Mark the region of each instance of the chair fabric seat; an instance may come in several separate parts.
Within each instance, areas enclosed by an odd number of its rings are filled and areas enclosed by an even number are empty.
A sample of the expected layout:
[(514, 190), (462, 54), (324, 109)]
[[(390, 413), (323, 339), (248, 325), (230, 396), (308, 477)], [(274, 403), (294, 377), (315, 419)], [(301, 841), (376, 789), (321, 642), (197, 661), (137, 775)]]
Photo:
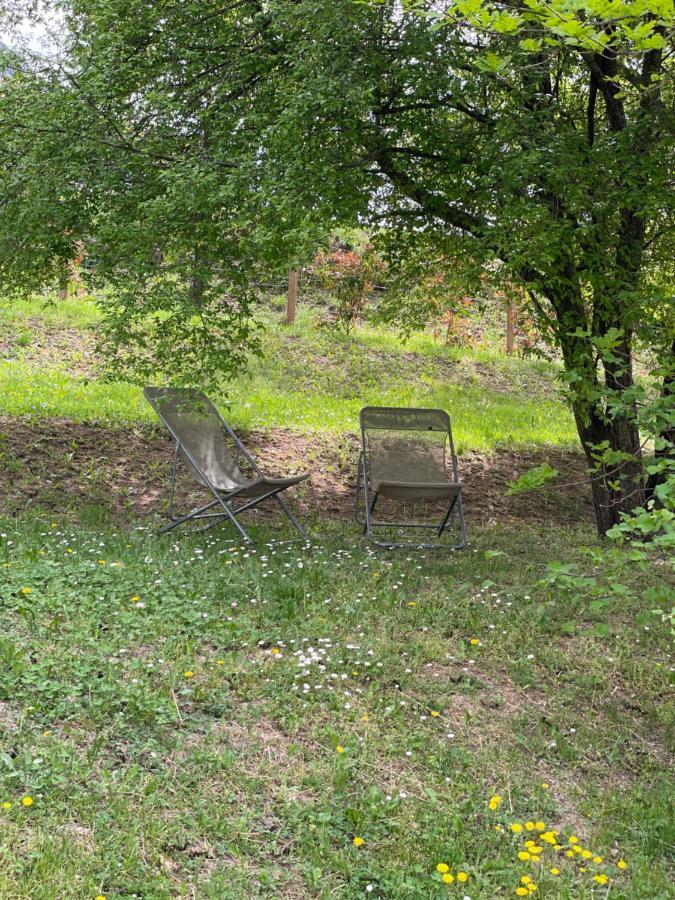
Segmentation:
[[(309, 473), (300, 474), (300, 475), (283, 478), (275, 478), (259, 477), (248, 482), (242, 489), (238, 489), (236, 496), (239, 498), (250, 498), (264, 495), (278, 489), (285, 489), (303, 482), (309, 478)], [(230, 483), (221, 484), (217, 482), (212, 482), (213, 485), (219, 492), (227, 494), (231, 493), (233, 489)]]
[(410, 501), (417, 500), (435, 501), (448, 500), (461, 494), (463, 484), (456, 482), (409, 482), (370, 479), (369, 484), (371, 490), (376, 494), (389, 499)]

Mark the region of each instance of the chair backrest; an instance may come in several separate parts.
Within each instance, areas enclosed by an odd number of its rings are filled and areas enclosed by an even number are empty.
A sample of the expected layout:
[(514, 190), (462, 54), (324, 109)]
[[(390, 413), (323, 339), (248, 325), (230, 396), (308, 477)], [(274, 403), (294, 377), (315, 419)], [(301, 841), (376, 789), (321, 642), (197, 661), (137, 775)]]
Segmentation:
[(201, 392), (195, 389), (163, 387), (145, 387), (144, 395), (157, 414), (167, 427), (179, 445), (179, 452), (194, 476), (202, 483), (212, 485), (223, 491), (233, 490), (244, 485), (250, 480), (241, 470), (238, 463), (238, 455), (243, 449), (236, 437), (226, 424), (211, 401)]
[[(384, 407), (366, 407), (361, 410), (360, 417), (362, 447), (371, 477), (404, 482), (436, 482), (448, 480), (447, 462), (451, 465), (453, 481), (459, 481), (459, 476), (449, 416), (444, 410), (429, 408)], [(447, 459), (447, 448), (451, 452)]]

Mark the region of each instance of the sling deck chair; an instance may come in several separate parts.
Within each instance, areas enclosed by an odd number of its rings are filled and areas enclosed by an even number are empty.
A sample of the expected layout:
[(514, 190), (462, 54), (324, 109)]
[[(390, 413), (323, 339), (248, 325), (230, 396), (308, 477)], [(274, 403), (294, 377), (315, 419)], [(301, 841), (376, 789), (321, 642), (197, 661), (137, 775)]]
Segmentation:
[[(412, 547), (460, 549), (467, 545), (467, 538), (457, 460), (455, 453), (449, 416), (445, 411), (438, 409), (383, 407), (364, 407), (360, 414), (361, 448), (357, 475), (355, 517), (372, 543), (384, 547)], [(373, 518), (379, 498), (414, 503), (421, 501), (447, 504), (447, 510), (439, 524), (411, 522), (377, 521)], [(455, 544), (384, 541), (375, 539), (374, 528), (415, 528), (435, 530), (437, 540), (452, 524), (456, 513), (460, 540)], [(359, 517), (360, 491), (363, 490), (365, 519)], [(452, 479), (446, 467), (446, 460), (451, 464)]]
[[(307, 535), (280, 495), (282, 491), (307, 479), (309, 473), (280, 479), (266, 477), (248, 452), (208, 398), (198, 390), (164, 387), (146, 387), (143, 394), (171, 434), (175, 442), (171, 477), (169, 511), (170, 522), (161, 529), (162, 534), (188, 521), (209, 518), (231, 521), (245, 541), (254, 543), (238, 519), (239, 515), (271, 497), (275, 499), (303, 540), (308, 541)], [(185, 515), (174, 516), (175, 485), (179, 458), (185, 463), (191, 475), (212, 493), (214, 499)], [(243, 458), (252, 471), (252, 477), (248, 477), (238, 465)]]

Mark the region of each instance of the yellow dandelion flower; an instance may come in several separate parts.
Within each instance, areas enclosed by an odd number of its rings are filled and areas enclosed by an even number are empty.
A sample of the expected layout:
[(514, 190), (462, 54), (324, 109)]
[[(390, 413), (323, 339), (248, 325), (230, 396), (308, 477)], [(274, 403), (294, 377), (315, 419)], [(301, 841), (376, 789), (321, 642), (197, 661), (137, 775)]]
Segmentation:
[(553, 847), (554, 850), (562, 850), (562, 844), (554, 844)]
[(366, 714), (365, 714), (361, 716), (361, 720), (363, 721), (367, 721), (369, 720), (369, 716)]
[(574, 858), (575, 853), (574, 855), (573, 851), (569, 850), (567, 850), (565, 854), (567, 858)]
[(222, 659), (218, 659), (216, 662), (218, 666), (222, 666), (225, 665), (225, 661)]
[(503, 832), (503, 827), (499, 824), (498, 824), (494, 826), (495, 831), (499, 832)]
[(530, 852), (526, 851), (519, 851), (517, 855), (519, 860), (524, 861), (528, 860), (532, 857), (531, 856)]
[(345, 748), (342, 746), (337, 744), (336, 751), (339, 754), (341, 754), (345, 752)]
[(452, 884), (453, 883), (455, 879), (453, 875), (449, 872), (442, 875), (442, 879), (444, 883), (448, 884)]
[(548, 783), (544, 782), (541, 783), (541, 788), (544, 790), (548, 790), (550, 786)]
[(357, 847), (358, 847), (362, 846), (365, 842), (363, 838), (359, 836), (355, 836), (353, 840), (353, 844)]
[(457, 881), (461, 883), (464, 883), (468, 881), (469, 877), (468, 873), (467, 873), (463, 871), (459, 871), (457, 874)]
[(554, 845), (556, 842), (556, 838), (553, 832), (548, 831), (541, 834), (540, 837), (541, 840), (549, 844)]
[(12, 803), (8, 801), (6, 801), (2, 803), (2, 809), (4, 810), (8, 810), (12, 808)]
[(528, 892), (533, 893), (537, 891), (537, 885), (533, 882), (527, 885)]
[(29, 587), (24, 587), (20, 590), (21, 594), (26, 595), (30, 594), (33, 590)]
[(135, 603), (139, 602), (141, 598), (140, 597), (139, 595), (134, 595), (130, 597), (130, 602)]
[(579, 868), (579, 872), (584, 873), (588, 870), (586, 869), (588, 868), (580, 866)]
[(441, 714), (437, 711), (433, 710), (429, 714), (433, 717), (439, 717), (440, 715)]
[(500, 805), (502, 801), (502, 797), (499, 795), (494, 795), (489, 802), (489, 808), (493, 811), (497, 810)]
[(578, 842), (578, 837), (577, 837), (573, 835), (568, 838), (568, 843), (571, 844), (577, 844)]
[(194, 676), (194, 672), (191, 670), (185, 670), (183, 674), (186, 679), (192, 678)]
[(516, 895), (521, 896), (527, 896), (529, 892), (528, 891), (526, 887), (517, 887), (515, 891)]
[(549, 869), (550, 874), (554, 876), (558, 876), (560, 875), (560, 871), (557, 867), (553, 867)]
[(28, 796), (24, 796), (26, 797), (23, 797), (21, 802), (24, 807), (28, 807), (32, 806), (34, 801), (33, 801), (32, 797)]
[(525, 841), (525, 845), (528, 849), (529, 848), (536, 846), (536, 842), (535, 841), (530, 839), (530, 840)]
[(592, 857), (592, 853), (588, 850), (581, 850), (581, 855), (583, 859), (591, 859)]
[(479, 640), (477, 638), (474, 638), (470, 639), (470, 644), (474, 646), (478, 645), (479, 644)]
[(619, 869), (625, 869), (629, 866), (628, 865), (625, 860), (621, 859), (616, 864)]
[(277, 655), (281, 652), (279, 648), (277, 647), (273, 647), (275, 648), (272, 648), (271, 652), (273, 655)]
[(95, 900), (106, 900), (106, 896), (100, 894), (95, 897)]
[(510, 826), (511, 831), (515, 833), (519, 833), (523, 831), (523, 826), (519, 823), (515, 822), (517, 823), (512, 823)]
[(535, 824), (535, 830), (536, 830), (540, 832), (544, 832), (546, 829), (545, 823), (541, 821), (537, 821)]
[(535, 823), (531, 821), (527, 821), (524, 826), (527, 831), (533, 831), (535, 827)]
[(449, 869), (450, 870), (448, 865), (444, 863), (440, 863), (436, 865), (436, 869), (439, 873), (443, 874), (449, 872)]
[(410, 607), (413, 607), (417, 605), (416, 601), (411, 601), (406, 604)]
[(536, 845), (532, 847), (530, 852), (535, 855), (538, 855), (542, 853), (544, 848), (542, 846)]
[(600, 864), (603, 862), (603, 858), (601, 856), (597, 855), (593, 857), (593, 862), (596, 864)]
[(520, 882), (525, 885), (528, 885), (532, 880), (530, 876), (526, 875), (521, 877)]
[(593, 875), (593, 880), (597, 882), (598, 884), (603, 885), (607, 884), (608, 880), (609, 880), (607, 876), (608, 875), (603, 874)]

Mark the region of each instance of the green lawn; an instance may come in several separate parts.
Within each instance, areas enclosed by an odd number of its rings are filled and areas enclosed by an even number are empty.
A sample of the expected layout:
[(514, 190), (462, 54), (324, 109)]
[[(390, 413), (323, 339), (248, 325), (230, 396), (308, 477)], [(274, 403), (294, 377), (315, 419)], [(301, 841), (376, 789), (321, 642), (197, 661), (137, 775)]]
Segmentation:
[[(652, 611), (670, 608), (671, 571), (666, 560), (633, 550), (599, 551), (589, 531), (529, 526), (470, 528), (471, 548), (455, 555), (370, 552), (353, 526), (317, 520), (312, 549), (265, 544), (273, 533), (257, 531), (257, 550), (236, 547), (228, 529), (158, 538), (151, 524), (116, 527), (79, 509), (79, 524), (33, 512), (0, 521), (0, 900), (248, 900), (256, 897), (419, 900), (486, 900), (527, 895), (566, 900), (670, 897), (672, 706), (666, 702), (672, 664), (670, 624)], [(539, 445), (576, 446), (572, 418), (557, 396), (553, 363), (505, 357), (490, 346), (461, 351), (438, 346), (425, 334), (404, 344), (391, 332), (362, 329), (349, 339), (317, 328), (305, 310), (290, 332), (268, 321), (264, 355), (229, 390), (234, 424), (338, 433), (356, 430), (358, 410), (364, 403), (444, 406), (451, 414), (460, 450)], [(87, 371), (97, 307), (72, 300), (56, 307), (36, 301), (0, 308), (0, 412), (10, 416), (88, 420), (113, 425), (154, 421), (136, 386), (104, 383)]]
[[(573, 531), (492, 531), (474, 535), (473, 550), (446, 558), (415, 554), (372, 555), (349, 529), (327, 529), (311, 553), (294, 546), (243, 550), (230, 543), (227, 530), (167, 541), (142, 528), (120, 531), (72, 528), (65, 522), (30, 519), (3, 522), (0, 543), (0, 817), (0, 896), (1, 900), (109, 898), (381, 898), (510, 897), (528, 876), (544, 898), (665, 898), (671, 896), (667, 859), (672, 845), (667, 738), (668, 628), (648, 610), (659, 604), (659, 568), (621, 555), (602, 569), (577, 549), (590, 535)], [(469, 880), (444, 885), (437, 864)], [(561, 571), (546, 567), (552, 555), (571, 567)]]
[[(450, 411), (459, 451), (540, 445), (578, 446), (573, 420), (565, 405), (556, 397), (555, 367), (546, 361), (509, 358), (489, 347), (463, 350), (435, 344), (428, 334), (416, 335), (404, 343), (392, 332), (363, 328), (350, 338), (315, 327), (310, 313), (304, 310), (296, 327), (286, 331), (267, 312), (264, 317), (268, 328), (264, 338), (264, 357), (251, 360), (250, 370), (216, 396), (236, 427), (286, 427), (301, 431), (356, 432), (359, 411), (363, 405), (439, 406)], [(39, 358), (24, 358), (35, 349), (19, 345), (17, 356), (0, 363), (0, 413), (16, 416), (64, 416), (77, 420), (118, 424), (155, 421), (138, 388), (124, 383), (103, 383), (95, 377), (77, 374), (76, 361), (42, 365)], [(31, 335), (29, 321), (40, 321), (55, 329), (68, 327), (75, 333), (90, 334), (97, 315), (94, 304), (67, 300), (62, 307), (35, 301), (20, 306), (21, 319), (15, 307), (4, 307), (4, 331)]]

